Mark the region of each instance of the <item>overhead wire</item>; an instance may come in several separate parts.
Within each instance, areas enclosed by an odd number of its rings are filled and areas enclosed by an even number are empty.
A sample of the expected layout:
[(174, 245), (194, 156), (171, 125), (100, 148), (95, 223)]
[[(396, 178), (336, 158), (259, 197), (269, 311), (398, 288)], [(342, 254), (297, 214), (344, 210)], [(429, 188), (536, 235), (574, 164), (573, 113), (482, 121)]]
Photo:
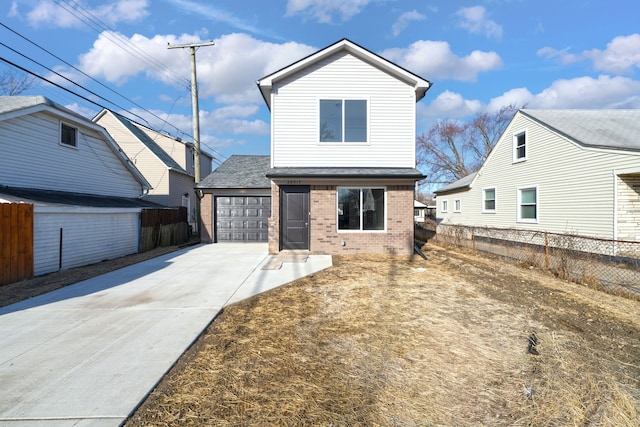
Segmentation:
[[(98, 32), (102, 33), (101, 29), (119, 37), (115, 40), (111, 37), (106, 37), (114, 44), (147, 64), (152, 64), (157, 71), (165, 75), (167, 70), (174, 76), (174, 81), (181, 85), (187, 82), (187, 88), (190, 92), (190, 82), (174, 73), (166, 66), (147, 54), (125, 37), (120, 36), (118, 32), (113, 29), (82, 6), (78, 2), (65, 0), (54, 0), (57, 4), (86, 25)], [(99, 85), (159, 120), (162, 124), (160, 132), (165, 125), (169, 125), (178, 132), (188, 137), (193, 138), (191, 134), (168, 122), (169, 111), (166, 118), (161, 117), (94, 78), (78, 68), (1, 22), (0, 25), (17, 36), (68, 66)], [(1, 45), (44, 68), (76, 86), (112, 105), (120, 108), (123, 112), (140, 119), (147, 124), (146, 126), (153, 129), (145, 118), (92, 91), (33, 59), (0, 42)], [(107, 108), (102, 105), (90, 99), (51, 81), (26, 68), (12, 62), (4, 58), (0, 58), (4, 62), (16, 67), (29, 74), (51, 84), (100, 108)], [(206, 148), (221, 157), (226, 157), (207, 144), (201, 142)], [(141, 55), (139, 56), (126, 49), (120, 42), (126, 44)], [(212, 160), (221, 165), (220, 160), (212, 155)], [(80, 17), (75, 11), (74, 5), (84, 17)], [(172, 104), (172, 110), (177, 101), (177, 97)], [(63, 1), (68, 7), (63, 6)]]

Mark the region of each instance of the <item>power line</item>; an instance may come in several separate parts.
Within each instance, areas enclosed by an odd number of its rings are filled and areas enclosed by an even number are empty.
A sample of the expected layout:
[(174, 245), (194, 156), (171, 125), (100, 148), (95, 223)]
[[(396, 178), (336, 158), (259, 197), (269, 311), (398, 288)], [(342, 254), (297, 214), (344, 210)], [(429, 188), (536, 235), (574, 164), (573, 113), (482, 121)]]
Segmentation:
[[(168, 74), (172, 75), (174, 82), (184, 85), (188, 88), (191, 86), (189, 80), (181, 76), (130, 41), (128, 38), (124, 37), (117, 31), (101, 20), (81, 5), (76, 1), (61, 0), (54, 0), (58, 5), (99, 34), (103, 34), (108, 40), (128, 53), (140, 60), (150, 65), (162, 74)], [(124, 48), (122, 44), (128, 45), (129, 49)], [(67, 8), (62, 3), (68, 4)], [(108, 33), (103, 33), (104, 29)]]

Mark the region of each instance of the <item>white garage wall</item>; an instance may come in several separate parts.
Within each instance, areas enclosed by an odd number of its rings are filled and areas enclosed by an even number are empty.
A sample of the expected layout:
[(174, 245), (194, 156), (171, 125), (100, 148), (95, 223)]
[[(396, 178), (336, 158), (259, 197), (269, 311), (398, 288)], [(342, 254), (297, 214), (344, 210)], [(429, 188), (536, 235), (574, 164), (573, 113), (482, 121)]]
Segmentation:
[(59, 270), (60, 244), (60, 229), (63, 228), (62, 263), (62, 270), (85, 265), (138, 252), (140, 208), (121, 209), (111, 208), (55, 207), (34, 206), (34, 272), (36, 276)]

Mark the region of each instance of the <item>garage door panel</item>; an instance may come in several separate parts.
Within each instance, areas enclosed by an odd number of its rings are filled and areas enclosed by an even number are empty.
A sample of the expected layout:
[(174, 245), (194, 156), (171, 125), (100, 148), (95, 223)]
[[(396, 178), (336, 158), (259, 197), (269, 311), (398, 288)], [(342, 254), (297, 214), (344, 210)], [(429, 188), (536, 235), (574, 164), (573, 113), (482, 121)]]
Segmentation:
[(222, 196), (216, 198), (216, 217), (217, 224), (216, 233), (217, 241), (252, 242), (264, 242), (268, 241), (268, 231), (267, 229), (268, 219), (271, 213), (270, 204), (272, 199), (268, 196), (261, 197), (255, 196)]

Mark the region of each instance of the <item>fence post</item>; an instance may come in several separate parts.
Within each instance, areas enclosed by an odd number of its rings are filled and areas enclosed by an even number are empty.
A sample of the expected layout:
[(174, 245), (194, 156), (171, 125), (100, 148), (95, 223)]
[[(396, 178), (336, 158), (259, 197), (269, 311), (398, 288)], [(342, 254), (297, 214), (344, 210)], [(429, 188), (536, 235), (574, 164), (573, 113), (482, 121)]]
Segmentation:
[(472, 248), (475, 253), (476, 250), (475, 231), (476, 230), (472, 226), (471, 231)]
[(545, 244), (546, 268), (549, 269), (550, 269), (550, 261), (549, 244), (548, 235), (545, 231)]

